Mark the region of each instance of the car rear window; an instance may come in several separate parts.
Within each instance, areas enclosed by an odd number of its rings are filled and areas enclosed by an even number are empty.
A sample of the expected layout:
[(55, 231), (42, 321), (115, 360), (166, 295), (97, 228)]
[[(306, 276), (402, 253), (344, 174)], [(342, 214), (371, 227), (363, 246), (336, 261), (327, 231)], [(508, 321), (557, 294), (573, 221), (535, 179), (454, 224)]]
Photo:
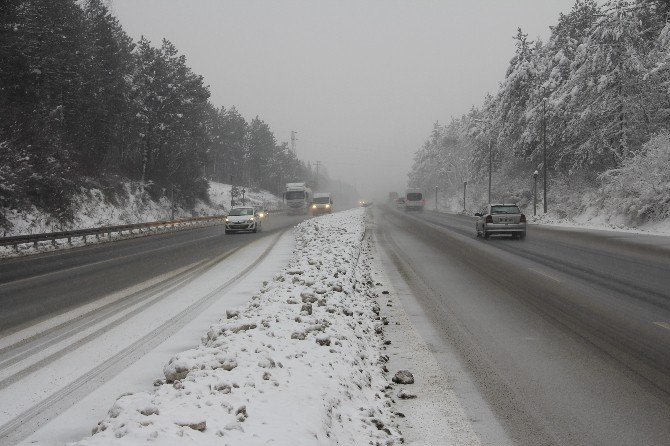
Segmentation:
[(417, 201), (422, 200), (422, 194), (420, 193), (407, 193), (406, 198), (410, 201)]
[(492, 206), (491, 209), (491, 214), (519, 214), (520, 212), (518, 206)]

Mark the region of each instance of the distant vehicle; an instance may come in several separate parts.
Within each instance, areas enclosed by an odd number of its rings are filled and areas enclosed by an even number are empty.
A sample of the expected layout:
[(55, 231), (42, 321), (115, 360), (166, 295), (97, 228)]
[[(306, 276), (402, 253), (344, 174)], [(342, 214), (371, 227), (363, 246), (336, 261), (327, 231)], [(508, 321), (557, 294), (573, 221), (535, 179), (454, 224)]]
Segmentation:
[(256, 213), (258, 217), (261, 221), (264, 221), (268, 219), (269, 214), (267, 210), (266, 210), (264, 206), (253, 206)]
[(389, 192), (389, 199), (388, 199), (390, 203), (395, 203), (399, 196), (400, 195), (396, 192)]
[(476, 233), (477, 237), (482, 236), (488, 239), (490, 235), (509, 234), (514, 238), (525, 239), (527, 222), (525, 216), (516, 204), (489, 204), (474, 215), (478, 217), (476, 221)]
[(372, 205), (374, 203), (371, 201), (363, 200), (359, 200), (358, 205), (361, 207), (368, 207)]
[(425, 203), (425, 200), (422, 193), (419, 189), (410, 189), (406, 191), (405, 200), (405, 211), (416, 211), (423, 212)]
[(395, 201), (395, 205), (397, 209), (404, 209), (405, 207), (405, 198), (403, 197), (397, 197)]
[(332, 197), (330, 193), (314, 193), (312, 204), (310, 207), (310, 211), (311, 215), (331, 214), (333, 209), (333, 201)]
[(260, 217), (252, 206), (248, 206), (246, 207), (236, 207), (231, 209), (228, 215), (225, 219), (225, 233), (228, 234), (243, 231), (258, 232), (262, 230), (262, 225)]
[(306, 183), (302, 182), (303, 183), (286, 183), (286, 190), (284, 194), (284, 199), (287, 205), (287, 213), (294, 215), (301, 214), (303, 215), (307, 213), (312, 202), (312, 191)]

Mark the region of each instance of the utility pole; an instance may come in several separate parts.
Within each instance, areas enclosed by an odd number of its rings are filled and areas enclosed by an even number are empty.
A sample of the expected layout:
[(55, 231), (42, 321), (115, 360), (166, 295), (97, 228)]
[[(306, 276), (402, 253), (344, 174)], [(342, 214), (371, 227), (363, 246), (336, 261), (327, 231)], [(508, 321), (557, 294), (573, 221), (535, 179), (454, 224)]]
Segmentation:
[(547, 162), (546, 139), (546, 96), (543, 100), (543, 184), (543, 208), (545, 215), (547, 212)]
[(315, 185), (315, 189), (318, 190), (319, 186), (319, 170), (321, 163), (320, 161), (316, 161), (316, 172)]
[(295, 131), (291, 131), (291, 150), (295, 156), (296, 152), (296, 143), (297, 139), (296, 136), (297, 132)]
[(533, 202), (534, 216), (536, 216), (537, 210), (537, 178), (539, 174), (539, 173), (536, 169), (533, 174), (534, 181)]
[(463, 186), (463, 209), (464, 215), (466, 212), (466, 193), (467, 181), (464, 181)]
[(491, 201), (491, 195), (492, 173), (492, 162), (493, 158), (492, 149), (492, 140), (490, 137), (489, 142), (489, 165), (488, 186), (488, 202), (490, 205)]
[(439, 210), (438, 209), (438, 186), (435, 186), (435, 211)]
[[(492, 150), (493, 140), (491, 135), (489, 135), (489, 141), (488, 145), (489, 155), (489, 163), (488, 186), (488, 202), (490, 205), (491, 201), (492, 177), (492, 167), (493, 155)], [(490, 122), (486, 121), (482, 119), (474, 119), (474, 121), (486, 124), (488, 129), (491, 130)]]

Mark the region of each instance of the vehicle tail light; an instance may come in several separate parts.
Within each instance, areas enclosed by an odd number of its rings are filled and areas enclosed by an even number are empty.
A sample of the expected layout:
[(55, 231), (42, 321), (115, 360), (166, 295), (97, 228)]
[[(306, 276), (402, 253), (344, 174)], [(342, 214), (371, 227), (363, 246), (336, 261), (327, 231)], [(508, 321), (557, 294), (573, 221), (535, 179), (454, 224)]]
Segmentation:
[(520, 222), (522, 223), (526, 223), (526, 216), (523, 214), (521, 214), (520, 218)]
[(493, 219), (491, 215), (487, 215), (485, 221), (487, 223), (493, 223)]

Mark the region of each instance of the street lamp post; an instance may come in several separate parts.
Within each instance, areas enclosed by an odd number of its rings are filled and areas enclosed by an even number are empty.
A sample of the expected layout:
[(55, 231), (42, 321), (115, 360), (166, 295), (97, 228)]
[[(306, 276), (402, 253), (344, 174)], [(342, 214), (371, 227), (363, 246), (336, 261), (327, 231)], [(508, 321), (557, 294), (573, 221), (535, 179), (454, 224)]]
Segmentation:
[(534, 214), (532, 215), (536, 216), (537, 204), (537, 178), (539, 174), (539, 173), (536, 169), (533, 174), (534, 181), (533, 202), (534, 210)]
[(171, 200), (170, 198), (171, 204), (171, 220), (173, 221), (175, 216), (175, 212), (174, 193), (174, 185), (172, 185), (171, 190)]
[(463, 186), (463, 209), (464, 215), (466, 212), (466, 193), (467, 181), (464, 181)]
[(246, 205), (245, 199), (245, 195), (246, 191), (243, 187), (242, 189), (242, 204), (243, 206)]
[(438, 186), (435, 186), (435, 211), (439, 210), (438, 209)]

